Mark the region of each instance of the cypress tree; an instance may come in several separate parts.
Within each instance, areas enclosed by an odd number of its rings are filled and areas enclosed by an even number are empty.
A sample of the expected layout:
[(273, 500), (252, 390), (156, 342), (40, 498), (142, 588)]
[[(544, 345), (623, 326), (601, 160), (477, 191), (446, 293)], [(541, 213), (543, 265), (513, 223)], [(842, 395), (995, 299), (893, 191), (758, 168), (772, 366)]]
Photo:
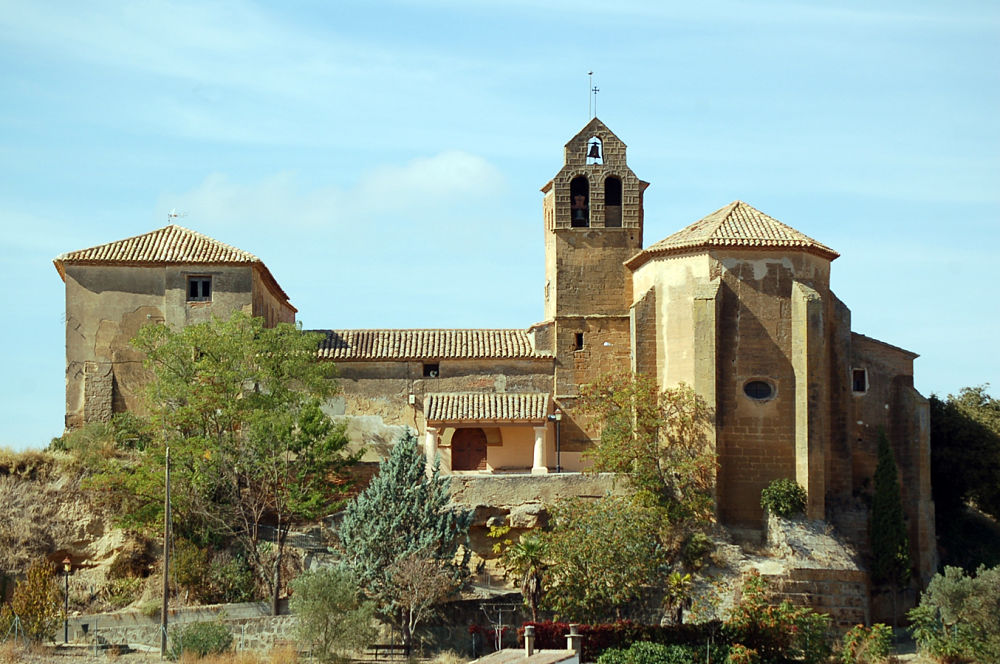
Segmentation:
[(897, 468), (892, 449), (884, 430), (879, 430), (878, 459), (874, 477), (874, 493), (870, 523), (870, 540), (873, 554), (872, 579), (874, 583), (887, 586), (891, 589), (895, 615), (896, 593), (909, 579), (911, 568), (907, 530), (904, 519)]
[[(380, 613), (404, 629), (404, 641), (409, 641), (400, 607), (392, 599), (390, 571), (395, 564), (414, 554), (435, 560), (458, 582), (467, 578), (468, 548), (468, 532), (473, 516), (472, 510), (459, 508), (450, 503), (449, 479), (440, 476), (438, 463), (434, 465), (430, 476), (426, 471), (426, 462), (413, 433), (407, 433), (394, 446), (389, 457), (380, 464), (378, 473), (363, 492), (347, 506), (339, 534), (344, 553), (344, 561), (354, 574), (360, 587), (379, 604)], [(455, 560), (461, 546), (463, 554)]]

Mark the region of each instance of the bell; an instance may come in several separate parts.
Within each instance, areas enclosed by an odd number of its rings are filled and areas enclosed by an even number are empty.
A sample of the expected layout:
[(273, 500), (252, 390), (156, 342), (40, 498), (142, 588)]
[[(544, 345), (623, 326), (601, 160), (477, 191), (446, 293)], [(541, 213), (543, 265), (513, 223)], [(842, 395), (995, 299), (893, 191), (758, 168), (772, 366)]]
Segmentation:
[(585, 214), (583, 209), (575, 209), (574, 212), (574, 221), (585, 221), (586, 219)]
[(597, 159), (601, 158), (599, 146), (597, 142), (590, 143), (590, 149), (587, 158)]

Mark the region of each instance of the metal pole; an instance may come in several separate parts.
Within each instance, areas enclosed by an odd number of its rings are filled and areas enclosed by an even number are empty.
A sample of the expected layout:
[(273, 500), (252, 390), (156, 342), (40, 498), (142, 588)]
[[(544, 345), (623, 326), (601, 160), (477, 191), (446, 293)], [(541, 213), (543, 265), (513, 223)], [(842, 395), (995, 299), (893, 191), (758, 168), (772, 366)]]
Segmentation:
[(557, 460), (556, 473), (562, 473), (561, 462), (561, 414), (556, 420), (556, 446)]
[(64, 644), (68, 644), (68, 582), (69, 572), (67, 569), (64, 574), (65, 581), (64, 600)]
[(168, 574), (169, 566), (169, 552), (171, 513), (170, 504), (170, 456), (169, 445), (167, 445), (165, 463), (165, 506), (163, 552), (163, 588), (161, 614), (161, 634), (160, 651), (161, 657), (165, 657), (167, 653), (167, 639), (169, 578)]

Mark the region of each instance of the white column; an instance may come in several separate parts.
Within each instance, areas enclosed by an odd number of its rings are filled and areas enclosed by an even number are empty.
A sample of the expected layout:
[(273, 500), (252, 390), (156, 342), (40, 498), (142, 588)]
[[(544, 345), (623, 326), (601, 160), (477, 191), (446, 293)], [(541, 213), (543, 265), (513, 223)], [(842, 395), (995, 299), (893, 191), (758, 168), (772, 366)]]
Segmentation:
[(425, 441), (424, 448), (426, 459), (426, 470), (428, 475), (432, 474), (434, 465), (438, 452), (438, 443), (440, 430), (439, 428), (427, 426), (425, 429)]
[(546, 457), (546, 442), (547, 426), (542, 426), (534, 427), (534, 447), (533, 464), (531, 472), (534, 474), (544, 474), (548, 472)]

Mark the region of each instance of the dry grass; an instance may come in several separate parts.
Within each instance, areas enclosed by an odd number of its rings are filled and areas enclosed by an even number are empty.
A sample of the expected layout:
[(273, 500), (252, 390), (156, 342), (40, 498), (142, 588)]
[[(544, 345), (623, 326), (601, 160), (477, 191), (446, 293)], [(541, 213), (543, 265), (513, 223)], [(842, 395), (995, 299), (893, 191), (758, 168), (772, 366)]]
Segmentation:
[(465, 664), (471, 660), (453, 651), (448, 651), (443, 651), (437, 654), (430, 660), (430, 664)]
[(182, 664), (236, 664), (298, 664), (298, 655), (294, 648), (286, 646), (273, 648), (268, 655), (262, 655), (251, 651), (231, 652), (207, 656), (200, 658), (190, 653), (185, 653), (178, 661)]
[(46, 479), (56, 467), (56, 462), (54, 456), (46, 452), (34, 450), (15, 451), (3, 446), (0, 450), (0, 476), (8, 475), (33, 480)]

